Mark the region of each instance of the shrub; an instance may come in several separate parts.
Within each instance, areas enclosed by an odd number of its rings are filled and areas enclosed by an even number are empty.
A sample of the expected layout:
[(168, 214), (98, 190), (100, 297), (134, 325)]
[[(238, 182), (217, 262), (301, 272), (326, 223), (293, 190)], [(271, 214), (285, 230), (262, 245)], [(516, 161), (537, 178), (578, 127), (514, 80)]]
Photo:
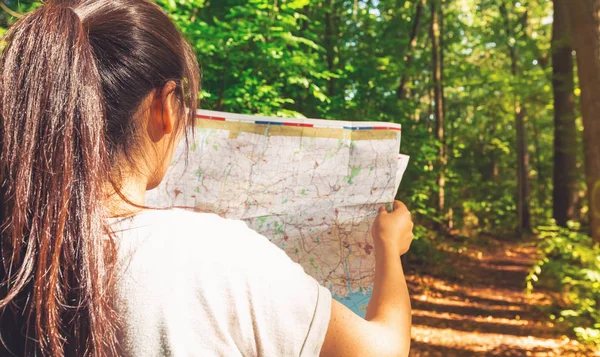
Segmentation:
[(562, 298), (554, 304), (557, 308), (551, 313), (551, 317), (560, 323), (565, 324), (570, 328), (579, 340), (600, 345), (600, 246), (594, 243), (589, 236), (573, 230), (552, 226), (540, 228), (539, 245), (541, 257), (532, 268), (527, 278), (527, 289), (531, 291), (544, 286), (560, 293)]

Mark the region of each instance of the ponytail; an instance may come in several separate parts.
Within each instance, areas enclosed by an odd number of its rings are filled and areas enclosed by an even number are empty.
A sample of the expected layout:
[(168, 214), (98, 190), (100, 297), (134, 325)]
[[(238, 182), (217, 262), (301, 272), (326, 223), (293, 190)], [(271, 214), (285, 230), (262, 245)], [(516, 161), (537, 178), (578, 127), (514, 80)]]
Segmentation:
[(116, 317), (111, 302), (112, 279), (117, 251), (107, 233), (101, 200), (110, 169), (105, 142), (106, 118), (101, 80), (88, 34), (76, 12), (62, 2), (55, 1), (22, 18), (6, 35), (7, 46), (0, 61), (0, 212), (0, 355), (31, 356), (117, 356)]

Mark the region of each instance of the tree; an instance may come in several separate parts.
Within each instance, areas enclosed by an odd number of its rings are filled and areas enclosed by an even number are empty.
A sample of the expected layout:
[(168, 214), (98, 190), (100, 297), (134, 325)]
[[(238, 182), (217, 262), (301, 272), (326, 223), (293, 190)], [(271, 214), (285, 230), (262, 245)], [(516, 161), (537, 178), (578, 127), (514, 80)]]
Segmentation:
[[(324, 42), (326, 53), (327, 63), (327, 67), (330, 72), (335, 72), (336, 68), (337, 56), (336, 52), (337, 46), (337, 41), (339, 37), (337, 6), (335, 0), (328, 0), (325, 12), (325, 31)], [(328, 94), (331, 98), (335, 95), (336, 89), (335, 83), (336, 79), (333, 77), (329, 79), (328, 90)]]
[(583, 135), (585, 169), (588, 192), (591, 235), (596, 242), (600, 242), (600, 101), (598, 97), (600, 90), (600, 0), (577, 0), (577, 6), (569, 6), (570, 21), (573, 37), (573, 42), (577, 57), (578, 74), (581, 91), (581, 107), (584, 130)]
[[(515, 92), (514, 101), (514, 111), (516, 131), (517, 161), (517, 212), (518, 220), (517, 233), (520, 235), (531, 231), (531, 222), (529, 202), (529, 155), (527, 141), (527, 136), (525, 123), (526, 115), (526, 110), (519, 94)], [(515, 24), (512, 23), (510, 15), (504, 1), (500, 5), (500, 11), (504, 17), (505, 25), (505, 29), (508, 41), (511, 65), (511, 73), (514, 81), (518, 81), (520, 73), (519, 64), (519, 60), (516, 43), (517, 43), (516, 35), (513, 30)], [(527, 21), (527, 13), (526, 11), (521, 20), (521, 30), (525, 29)]]
[(431, 27), (432, 51), (432, 70), (434, 90), (434, 104), (435, 128), (435, 132), (439, 147), (438, 152), (438, 174), (437, 183), (439, 191), (438, 194), (437, 207), (440, 214), (444, 214), (445, 206), (445, 176), (444, 172), (447, 160), (445, 146), (444, 111), (443, 72), (442, 74), (443, 64), (443, 49), (441, 45), (441, 36), (440, 25), (443, 20), (443, 13), (440, 9), (439, 0), (431, 0), (430, 4), (431, 8)]
[(552, 57), (553, 73), (552, 80), (554, 96), (554, 125), (555, 129), (554, 138), (553, 205), (553, 216), (559, 226), (566, 227), (567, 221), (574, 219), (577, 197), (577, 139), (574, 87), (573, 51), (570, 36), (568, 12), (569, 0), (553, 0), (554, 8), (554, 17), (552, 33)]
[(412, 28), (410, 33), (409, 42), (409, 46), (404, 57), (405, 67), (401, 77), (399, 86), (397, 90), (397, 95), (398, 99), (405, 99), (406, 95), (406, 84), (408, 79), (409, 71), (411, 70), (414, 60), (414, 53), (418, 40), (418, 36), (423, 10), (426, 0), (421, 0), (417, 2), (417, 6), (415, 12), (415, 17)]

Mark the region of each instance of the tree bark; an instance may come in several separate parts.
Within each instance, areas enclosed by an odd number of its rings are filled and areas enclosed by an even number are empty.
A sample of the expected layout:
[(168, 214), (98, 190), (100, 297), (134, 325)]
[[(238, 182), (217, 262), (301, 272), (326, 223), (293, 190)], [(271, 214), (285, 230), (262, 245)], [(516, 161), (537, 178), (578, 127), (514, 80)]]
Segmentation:
[[(336, 25), (335, 16), (337, 16), (335, 8), (335, 0), (328, 0), (325, 15), (325, 46), (328, 69), (331, 73), (335, 71), (336, 61), (336, 40), (337, 42)], [(328, 93), (329, 97), (333, 97), (335, 95), (336, 87), (336, 83), (335, 78), (330, 78), (328, 85)]]
[(569, 3), (569, 9), (570, 21), (573, 38), (573, 43), (577, 56), (578, 73), (581, 92), (581, 106), (584, 130), (583, 135), (585, 168), (588, 193), (590, 221), (590, 233), (596, 242), (600, 242), (600, 101), (598, 97), (600, 90), (600, 0), (578, 0), (577, 4)]
[(546, 176), (543, 167), (541, 156), (541, 150), (538, 127), (536, 121), (536, 120), (529, 121), (531, 131), (533, 135), (533, 141), (537, 174), (538, 184), (538, 205), (543, 208), (546, 198)]
[(441, 35), (440, 26), (440, 19), (442, 15), (440, 12), (439, 0), (431, 0), (431, 23), (432, 53), (433, 78), (434, 90), (434, 99), (435, 133), (439, 144), (438, 159), (438, 174), (437, 183), (439, 190), (437, 203), (437, 207), (440, 214), (444, 214), (445, 204), (445, 170), (446, 160), (444, 120), (444, 103), (442, 75), (442, 49), (440, 45), (440, 39)]
[(443, 128), (444, 132), (442, 143), (443, 147), (443, 167), (444, 169), (442, 173), (444, 176), (444, 197), (445, 219), (448, 229), (454, 228), (453, 219), (453, 210), (448, 199), (449, 195), (447, 193), (451, 191), (448, 184), (445, 180), (446, 169), (448, 166), (449, 159), (448, 152), (448, 135), (446, 128), (451, 125), (446, 114), (448, 106), (446, 101), (445, 88), (446, 79), (445, 76), (445, 67), (446, 63), (445, 58), (445, 47), (446, 49), (445, 40), (445, 21), (444, 10), (446, 6), (446, 0), (440, 0), (439, 17), (440, 39), (440, 57), (441, 91), (441, 96), (443, 99), (443, 106), (442, 110), (443, 112), (444, 124)]
[(577, 197), (576, 187), (577, 169), (576, 165), (577, 143), (577, 135), (574, 90), (574, 74), (572, 50), (569, 26), (568, 9), (570, 5), (570, 0), (553, 0), (554, 8), (554, 18), (552, 32), (552, 59), (553, 71), (552, 80), (554, 96), (554, 148), (553, 197), (553, 216), (559, 226), (566, 227), (568, 221), (575, 218)]
[(406, 98), (406, 84), (408, 80), (408, 75), (413, 65), (414, 61), (414, 54), (415, 50), (418, 40), (418, 35), (424, 6), (426, 0), (420, 0), (417, 4), (414, 23), (410, 34), (409, 41), (409, 45), (404, 58), (405, 64), (405, 68), (402, 74), (399, 86), (397, 90), (397, 97), (401, 100)]
[(529, 204), (529, 181), (528, 174), (529, 170), (530, 156), (528, 150), (527, 138), (525, 122), (526, 114), (526, 109), (521, 106), (520, 98), (515, 99), (515, 116), (517, 140), (517, 147), (518, 159), (517, 163), (518, 187), (518, 198), (519, 226), (517, 231), (520, 235), (531, 232), (531, 220)]
[[(529, 182), (528, 178), (529, 168), (529, 157), (525, 122), (526, 116), (526, 111), (524, 107), (523, 109), (520, 95), (516, 92), (514, 106), (516, 133), (517, 158), (517, 234), (520, 235), (531, 232), (531, 222), (529, 204)], [(505, 24), (505, 30), (507, 37), (510, 57), (511, 59), (511, 73), (514, 80), (518, 80), (519, 74), (519, 65), (515, 34), (513, 32), (513, 25), (510, 20), (510, 15), (504, 2), (500, 3), (500, 11), (504, 18)], [(525, 29), (526, 16), (523, 16), (524, 22), (522, 29)]]

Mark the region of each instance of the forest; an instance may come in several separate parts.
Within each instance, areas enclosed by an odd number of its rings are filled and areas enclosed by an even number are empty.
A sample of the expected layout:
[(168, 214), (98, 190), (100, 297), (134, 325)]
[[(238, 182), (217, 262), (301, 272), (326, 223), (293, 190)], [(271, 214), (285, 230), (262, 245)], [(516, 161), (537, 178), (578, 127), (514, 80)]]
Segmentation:
[[(398, 195), (416, 216), (416, 239), (406, 259), (414, 308), (413, 356), (592, 356), (600, 345), (600, 98), (595, 96), (600, 92), (600, 0), (157, 0), (192, 44), (202, 70), (201, 108), (205, 109), (264, 115), (401, 123), (403, 127), (402, 151), (412, 158)], [(39, 5), (39, 1), (5, 0), (0, 3), (0, 36), (24, 13)]]

